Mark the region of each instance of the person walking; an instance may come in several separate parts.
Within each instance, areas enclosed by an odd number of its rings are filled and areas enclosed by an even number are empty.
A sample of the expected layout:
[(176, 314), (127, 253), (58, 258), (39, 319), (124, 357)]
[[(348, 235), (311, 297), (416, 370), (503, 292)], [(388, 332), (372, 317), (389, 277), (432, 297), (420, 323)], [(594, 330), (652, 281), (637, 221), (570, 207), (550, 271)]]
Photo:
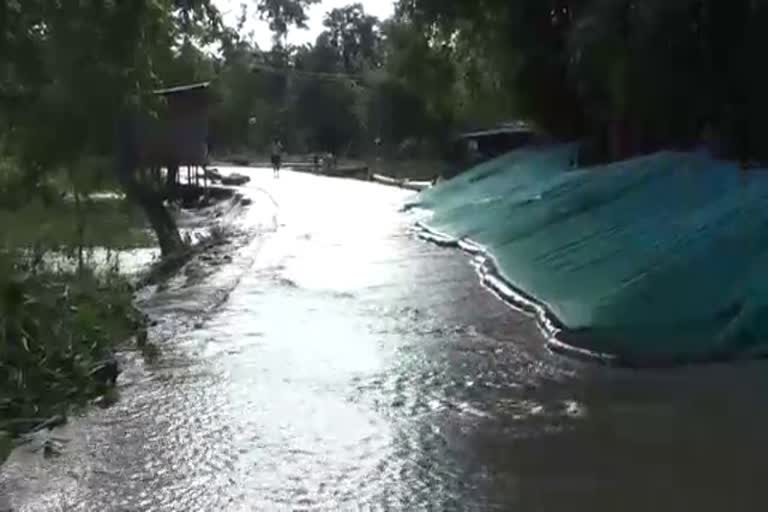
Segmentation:
[(280, 171), (282, 162), (282, 154), (283, 148), (281, 143), (279, 139), (275, 138), (272, 143), (271, 150), (271, 161), (273, 168), (273, 176), (278, 179)]

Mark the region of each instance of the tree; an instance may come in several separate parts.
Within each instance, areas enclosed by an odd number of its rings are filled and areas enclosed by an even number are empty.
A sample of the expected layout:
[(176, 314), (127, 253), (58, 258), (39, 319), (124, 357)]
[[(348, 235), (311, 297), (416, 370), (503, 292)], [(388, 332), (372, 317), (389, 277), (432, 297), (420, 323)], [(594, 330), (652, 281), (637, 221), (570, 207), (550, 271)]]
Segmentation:
[(463, 65), (470, 72), (477, 63), (483, 63), (484, 74), (501, 86), (488, 88), (486, 80), (465, 80), (470, 89), (497, 89), (492, 101), (503, 103), (508, 101), (519, 116), (530, 118), (564, 139), (606, 133), (613, 143), (607, 146), (605, 157), (616, 158), (665, 146), (690, 147), (705, 123), (715, 125), (728, 142), (732, 156), (768, 158), (768, 153), (759, 142), (765, 131), (762, 120), (768, 111), (768, 101), (761, 92), (768, 81), (768, 73), (755, 64), (766, 45), (767, 2), (742, 0), (728, 3), (711, 0), (650, 1), (621, 0), (486, 0), (479, 5), (473, 1), (399, 0), (399, 13), (452, 46), (458, 53), (472, 56)]
[[(227, 42), (232, 36), (222, 25), (219, 13), (210, 0), (142, 0), (133, 2), (50, 2), (41, 0), (15, 1), (0, 4), (0, 45), (11, 50), (0, 57), (0, 117), (6, 126), (3, 149), (16, 155), (33, 182), (45, 172), (64, 169), (74, 178), (84, 159), (94, 156), (108, 156), (114, 149), (114, 128), (116, 121), (127, 116), (151, 115), (159, 106), (149, 92), (170, 82), (194, 80), (213, 76), (212, 60), (199, 49), (216, 41)], [(162, 205), (161, 198), (139, 180), (127, 164), (134, 164), (126, 154), (118, 175), (129, 196), (143, 207), (157, 235), (164, 255), (181, 249), (181, 239), (172, 218)], [(304, 23), (303, 9), (311, 0), (259, 0), (256, 7), (284, 31), (290, 23)], [(129, 127), (123, 126), (123, 136), (135, 142)]]
[(322, 41), (327, 44), (336, 51), (339, 60), (342, 64), (342, 69), (347, 73), (360, 73), (367, 67), (376, 67), (380, 64), (378, 51), (381, 40), (379, 29), (379, 20), (375, 17), (366, 14), (362, 4), (356, 3), (346, 7), (334, 9), (327, 14), (323, 23), (326, 28)]
[(259, 0), (257, 3), (257, 10), (261, 18), (268, 21), (276, 42), (282, 41), (287, 33), (288, 29), (291, 25), (295, 25), (301, 28), (305, 28), (307, 19), (305, 8), (321, 0)]

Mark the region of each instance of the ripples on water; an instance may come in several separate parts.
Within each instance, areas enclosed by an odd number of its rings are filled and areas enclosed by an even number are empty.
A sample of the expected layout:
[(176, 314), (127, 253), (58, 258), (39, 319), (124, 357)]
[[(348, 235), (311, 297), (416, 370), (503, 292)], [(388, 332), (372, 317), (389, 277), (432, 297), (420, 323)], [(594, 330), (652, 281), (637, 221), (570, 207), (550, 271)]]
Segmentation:
[(249, 244), (229, 252), (233, 261), (201, 280), (180, 283), (149, 302), (166, 321), (157, 329), (171, 335), (160, 359), (144, 365), (137, 359), (121, 378), (122, 399), (114, 408), (77, 420), (60, 434), (69, 439), (65, 456), (51, 463), (20, 449), (0, 477), (0, 486), (22, 510), (414, 510), (554, 510), (761, 510), (758, 478), (765, 463), (759, 449), (766, 426), (764, 365), (710, 367), (666, 372), (628, 372), (581, 364), (549, 354), (531, 321), (508, 310), (480, 288), (465, 256), (416, 241), (407, 233), (409, 219), (393, 214), (403, 192), (360, 183), (286, 174), (279, 183), (257, 179), (253, 187), (268, 187), (279, 207), (279, 223), (257, 203), (241, 222), (258, 235)]

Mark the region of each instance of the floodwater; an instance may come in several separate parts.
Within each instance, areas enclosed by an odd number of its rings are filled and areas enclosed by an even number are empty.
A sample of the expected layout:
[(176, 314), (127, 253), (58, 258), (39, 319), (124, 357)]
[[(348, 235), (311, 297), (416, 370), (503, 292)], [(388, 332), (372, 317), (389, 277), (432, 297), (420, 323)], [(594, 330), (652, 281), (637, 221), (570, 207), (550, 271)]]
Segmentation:
[(768, 506), (760, 481), (767, 469), (764, 438), (768, 429), (768, 366), (761, 362), (659, 371), (628, 371), (577, 362), (549, 353), (531, 320), (507, 308), (481, 287), (466, 255), (416, 240), (409, 228), (414, 219), (397, 211), (409, 193), (368, 183), (289, 173), (274, 181), (266, 169), (236, 169), (255, 178), (243, 191), (255, 203), (240, 215), (234, 244), (189, 268), (165, 288), (147, 291), (141, 302), (160, 322), (151, 335), (163, 346), (160, 358), (146, 362), (133, 353), (123, 354), (126, 370), (119, 380), (121, 399), (113, 408), (92, 411), (54, 433), (64, 446), (62, 456), (47, 460), (31, 446), (19, 448), (0, 472), (0, 502), (21, 511), (283, 511), (303, 510), (484, 511), (720, 511), (765, 510)]

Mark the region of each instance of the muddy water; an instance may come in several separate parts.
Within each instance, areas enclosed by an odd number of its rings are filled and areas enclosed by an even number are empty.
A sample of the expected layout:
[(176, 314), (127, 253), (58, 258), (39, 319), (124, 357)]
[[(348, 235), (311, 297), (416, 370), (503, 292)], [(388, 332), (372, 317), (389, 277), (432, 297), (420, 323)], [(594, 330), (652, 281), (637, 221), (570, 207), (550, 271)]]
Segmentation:
[(18, 511), (344, 510), (519, 510), (526, 511), (765, 510), (766, 504), (760, 480), (766, 469), (763, 437), (768, 429), (768, 368), (762, 363), (657, 372), (628, 372), (578, 363), (548, 353), (532, 322), (504, 307), (480, 287), (466, 256), (417, 241), (407, 230), (412, 219), (396, 212), (407, 193), (371, 184), (286, 173), (276, 182), (266, 170), (246, 170), (255, 178), (245, 191), (255, 204), (239, 217), (236, 243), (214, 255), (215, 265), (198, 262), (165, 288), (148, 292), (142, 301), (162, 321), (152, 336), (163, 341), (163, 355), (150, 363), (125, 353), (126, 372), (121, 378), (121, 401), (111, 409), (94, 411), (55, 433), (66, 445), (62, 457), (47, 461), (30, 446), (17, 450), (0, 474), (0, 492)]

